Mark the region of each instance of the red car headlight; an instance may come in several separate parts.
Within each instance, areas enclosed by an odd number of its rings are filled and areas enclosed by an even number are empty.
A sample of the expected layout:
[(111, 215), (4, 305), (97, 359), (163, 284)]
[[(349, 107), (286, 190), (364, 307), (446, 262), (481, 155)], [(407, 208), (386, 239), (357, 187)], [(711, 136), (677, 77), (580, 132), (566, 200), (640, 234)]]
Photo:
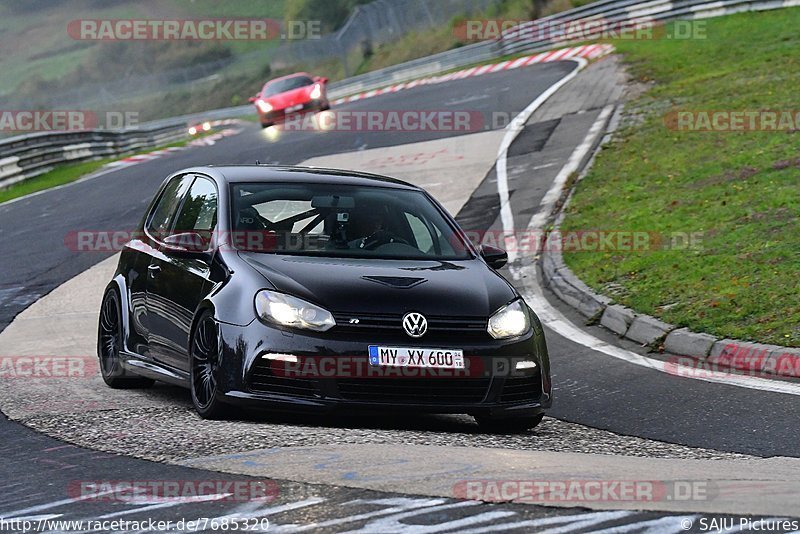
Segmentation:
[(258, 100), (257, 102), (256, 100), (256, 105), (261, 112), (263, 113), (267, 113), (273, 110), (273, 106), (267, 102), (262, 100)]

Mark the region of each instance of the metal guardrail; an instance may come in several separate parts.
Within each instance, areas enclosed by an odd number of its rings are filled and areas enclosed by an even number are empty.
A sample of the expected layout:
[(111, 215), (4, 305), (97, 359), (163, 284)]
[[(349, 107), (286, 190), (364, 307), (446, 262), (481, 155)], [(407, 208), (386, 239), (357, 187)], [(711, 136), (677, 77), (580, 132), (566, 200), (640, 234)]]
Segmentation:
[[(500, 38), (470, 45), (346, 79), (330, 86), (349, 94), (377, 89), (381, 87), (451, 70), (495, 58), (526, 52), (537, 52), (579, 41), (590, 40), (593, 36), (588, 33), (590, 26), (580, 23), (603, 20), (611, 27), (623, 27), (647, 20), (659, 22), (677, 19), (701, 19), (747, 11), (759, 11), (800, 6), (800, 0), (620, 0), (601, 0), (584, 6), (531, 21), (505, 32)], [(568, 29), (563, 33), (553, 34), (553, 27)], [(602, 31), (603, 25), (597, 25), (598, 31)], [(545, 39), (536, 37), (545, 34)]]
[[(749, 11), (760, 11), (800, 6), (800, 0), (601, 0), (584, 6), (526, 23), (507, 31), (498, 39), (477, 43), (332, 83), (329, 88), (329, 96), (333, 99), (447, 71), (507, 55), (543, 50), (592, 37), (581, 23), (601, 20), (613, 27), (624, 27), (644, 20), (663, 21), (678, 19), (701, 19)], [(54, 133), (38, 133), (0, 140), (0, 188), (39, 174), (60, 163), (93, 159), (123, 154), (164, 144), (186, 135), (187, 125), (192, 122), (239, 117), (253, 113), (252, 106), (238, 106), (156, 121), (127, 130)], [(554, 34), (553, 27), (574, 29)]]
[(338, 93), (337, 97), (379, 88), (384, 86), (407, 81), (424, 76), (433, 75), (467, 65), (497, 58), (503, 55), (501, 44), (497, 41), (487, 41), (469, 45), (452, 50), (414, 60), (383, 69), (350, 78), (331, 84), (331, 89)]
[(0, 143), (1, 154), (0, 159), (0, 187), (5, 187), (46, 172), (59, 164), (105, 158), (134, 152), (170, 143), (187, 135), (185, 123), (147, 129), (108, 131), (97, 130), (77, 132), (44, 132), (11, 138)]

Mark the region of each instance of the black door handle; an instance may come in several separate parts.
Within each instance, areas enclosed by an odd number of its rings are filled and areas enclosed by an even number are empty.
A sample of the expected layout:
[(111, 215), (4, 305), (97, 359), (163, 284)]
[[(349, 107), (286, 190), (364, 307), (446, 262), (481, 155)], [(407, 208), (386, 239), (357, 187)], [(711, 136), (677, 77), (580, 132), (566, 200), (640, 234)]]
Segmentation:
[(148, 270), (151, 277), (155, 277), (161, 271), (161, 267), (157, 265), (153, 264), (152, 264), (148, 266)]

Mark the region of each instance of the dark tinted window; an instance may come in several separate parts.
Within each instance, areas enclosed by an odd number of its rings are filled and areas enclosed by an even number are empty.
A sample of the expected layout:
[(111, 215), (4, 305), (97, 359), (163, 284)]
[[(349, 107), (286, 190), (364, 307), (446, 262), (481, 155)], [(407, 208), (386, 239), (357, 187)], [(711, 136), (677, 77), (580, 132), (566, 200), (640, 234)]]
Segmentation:
[(193, 231), (204, 232), (212, 230), (216, 226), (217, 212), (217, 192), (215, 186), (210, 180), (198, 177), (192, 185), (186, 197), (174, 228), (174, 232), (182, 232)]
[(263, 96), (270, 96), (311, 85), (315, 82), (311, 78), (304, 76), (298, 76), (273, 82), (265, 86), (263, 92)]
[(148, 231), (156, 237), (161, 238), (169, 231), (173, 217), (180, 203), (180, 201), (191, 178), (178, 176), (172, 179), (167, 185), (150, 217), (147, 227)]
[(232, 185), (232, 224), (236, 236), (235, 245), (251, 251), (284, 254), (393, 259), (420, 259), (443, 260), (468, 259), (471, 255), (450, 221), (423, 192), (377, 187), (361, 187), (325, 184), (291, 184), (257, 183)]

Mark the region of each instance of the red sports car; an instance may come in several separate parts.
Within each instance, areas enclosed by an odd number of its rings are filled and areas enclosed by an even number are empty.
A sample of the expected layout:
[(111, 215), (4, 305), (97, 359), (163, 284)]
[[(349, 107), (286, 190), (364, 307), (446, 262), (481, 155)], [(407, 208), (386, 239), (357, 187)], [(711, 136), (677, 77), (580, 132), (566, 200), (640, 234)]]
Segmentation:
[(287, 115), (316, 111), (324, 111), (330, 108), (326, 86), (329, 78), (315, 76), (305, 73), (297, 73), (291, 75), (275, 79), (266, 83), (259, 94), (250, 98), (250, 102), (255, 104), (262, 127), (267, 127), (284, 120)]

